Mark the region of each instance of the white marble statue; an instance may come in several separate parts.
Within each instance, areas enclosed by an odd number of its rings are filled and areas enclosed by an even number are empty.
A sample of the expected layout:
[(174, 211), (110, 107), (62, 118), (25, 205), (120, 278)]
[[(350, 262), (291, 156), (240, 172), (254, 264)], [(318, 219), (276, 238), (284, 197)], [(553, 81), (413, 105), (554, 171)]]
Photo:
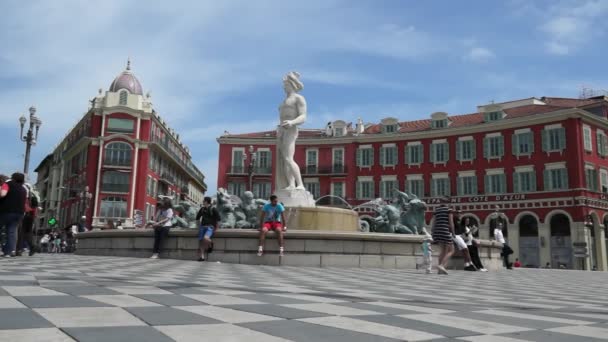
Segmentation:
[(297, 189), (301, 191), (305, 189), (298, 164), (294, 161), (295, 145), (298, 134), (298, 125), (302, 124), (306, 121), (307, 113), (306, 102), (304, 97), (297, 93), (303, 89), (303, 83), (299, 80), (300, 74), (294, 71), (286, 74), (283, 79), (283, 86), (286, 96), (279, 108), (280, 118), (280, 123), (277, 129), (277, 142), (278, 154), (276, 174), (276, 189), (293, 190)]

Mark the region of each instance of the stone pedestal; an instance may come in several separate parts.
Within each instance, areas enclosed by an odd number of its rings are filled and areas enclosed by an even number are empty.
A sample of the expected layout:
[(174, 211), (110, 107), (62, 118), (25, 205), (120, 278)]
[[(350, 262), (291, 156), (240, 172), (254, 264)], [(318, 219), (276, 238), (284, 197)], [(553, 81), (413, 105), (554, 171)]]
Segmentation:
[(303, 189), (296, 189), (292, 190), (280, 189), (281, 190), (276, 190), (274, 194), (278, 197), (279, 202), (283, 204), (286, 208), (293, 207), (315, 207), (315, 201), (313, 196), (307, 191)]

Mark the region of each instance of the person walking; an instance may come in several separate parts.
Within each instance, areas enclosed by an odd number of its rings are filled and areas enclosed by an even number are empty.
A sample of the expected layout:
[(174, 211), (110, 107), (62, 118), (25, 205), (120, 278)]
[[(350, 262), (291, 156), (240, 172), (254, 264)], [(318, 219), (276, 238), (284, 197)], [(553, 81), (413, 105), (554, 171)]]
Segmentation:
[(199, 232), (198, 236), (199, 244), (199, 257), (198, 261), (205, 261), (207, 256), (206, 255), (212, 243), (211, 239), (214, 233), (219, 227), (219, 223), (221, 219), (219, 212), (215, 207), (212, 207), (212, 201), (211, 197), (204, 197), (203, 204), (196, 216), (196, 220), (199, 221)]
[(503, 226), (502, 222), (499, 222), (494, 230), (494, 236), (497, 242), (503, 243), (503, 247), (501, 255), (503, 258), (504, 264), (507, 269), (512, 269), (512, 265), (509, 261), (509, 255), (513, 253), (513, 251), (507, 243), (504, 237), (503, 232)]
[(39, 203), (38, 198), (30, 184), (25, 184), (28, 196), (25, 205), (25, 214), (18, 231), (17, 240), (17, 256), (21, 256), (29, 248), (29, 257), (35, 254), (38, 248), (33, 237), (33, 228)]
[(266, 234), (271, 230), (275, 231), (279, 244), (279, 256), (283, 256), (284, 252), (283, 232), (288, 228), (282, 224), (285, 223), (284, 213), (285, 209), (283, 205), (278, 202), (278, 197), (275, 195), (270, 195), (270, 202), (264, 205), (260, 218), (261, 224), (259, 239), (258, 256), (262, 256), (263, 252)]
[(423, 265), (425, 269), (425, 274), (430, 274), (432, 271), (432, 247), (431, 245), (433, 241), (431, 234), (428, 233), (424, 227), (422, 229), (422, 234), (424, 238), (422, 245), (423, 259)]
[(438, 274), (442, 274), (447, 275), (448, 273), (446, 269), (449, 259), (454, 252), (453, 240), (454, 230), (453, 214), (451, 209), (448, 205), (451, 200), (447, 197), (440, 198), (440, 205), (436, 207), (433, 214), (434, 216), (434, 222), (432, 228), (432, 237), (434, 242), (440, 246), (441, 250), (439, 255), (437, 268), (438, 270)]
[(154, 234), (154, 238), (153, 253), (150, 259), (158, 259), (161, 251), (162, 245), (163, 240), (168, 237), (169, 231), (173, 224), (173, 217), (174, 215), (172, 207), (172, 203), (169, 198), (165, 198), (162, 200), (161, 211), (159, 215), (159, 220), (153, 224)]
[(17, 229), (24, 216), (25, 210), (25, 205), (27, 197), (27, 191), (24, 186), (25, 176), (21, 173), (14, 173), (9, 180), (4, 183), (0, 188), (0, 227), (5, 227), (6, 230), (7, 240), (3, 247), (4, 257), (11, 257), (16, 255)]

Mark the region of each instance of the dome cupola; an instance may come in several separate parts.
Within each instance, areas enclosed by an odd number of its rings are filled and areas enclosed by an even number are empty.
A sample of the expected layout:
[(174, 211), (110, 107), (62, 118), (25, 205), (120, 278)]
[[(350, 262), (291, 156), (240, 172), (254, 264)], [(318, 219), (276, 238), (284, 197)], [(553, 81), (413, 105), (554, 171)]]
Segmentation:
[(115, 78), (110, 87), (109, 91), (113, 92), (117, 92), (122, 89), (126, 89), (128, 91), (132, 94), (143, 95), (142, 87), (139, 81), (135, 76), (130, 70), (130, 59), (129, 59), (125, 70)]

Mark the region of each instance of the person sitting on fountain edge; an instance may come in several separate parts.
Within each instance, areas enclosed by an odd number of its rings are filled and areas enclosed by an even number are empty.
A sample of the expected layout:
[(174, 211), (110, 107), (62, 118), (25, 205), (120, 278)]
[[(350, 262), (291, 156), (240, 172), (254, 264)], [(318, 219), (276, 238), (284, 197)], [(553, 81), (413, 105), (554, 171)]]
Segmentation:
[(284, 214), (285, 209), (283, 205), (279, 203), (276, 195), (270, 195), (270, 203), (265, 204), (262, 211), (260, 219), (261, 223), (259, 238), (258, 256), (262, 256), (266, 234), (270, 230), (274, 230), (277, 235), (279, 246), (279, 256), (283, 256), (284, 250), (283, 233), (288, 228), (281, 223), (285, 223)]
[(211, 239), (215, 231), (218, 229), (220, 220), (221, 220), (220, 215), (217, 209), (211, 205), (212, 201), (210, 197), (204, 197), (203, 205), (200, 209), (196, 216), (196, 220), (199, 221), (199, 232), (198, 236), (199, 244), (199, 257), (198, 261), (205, 261), (207, 254), (212, 243)]

